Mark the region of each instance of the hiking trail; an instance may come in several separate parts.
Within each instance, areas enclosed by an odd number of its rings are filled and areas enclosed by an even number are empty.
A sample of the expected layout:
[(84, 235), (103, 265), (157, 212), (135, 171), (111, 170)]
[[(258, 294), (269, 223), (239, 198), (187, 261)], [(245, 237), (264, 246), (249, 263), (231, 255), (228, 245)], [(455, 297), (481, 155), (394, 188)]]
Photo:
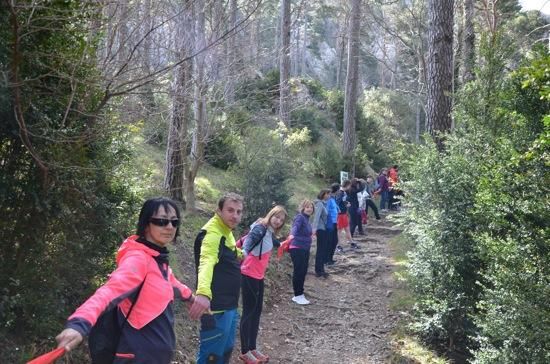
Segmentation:
[[(386, 363), (391, 353), (390, 335), (398, 320), (398, 315), (389, 308), (392, 294), (398, 285), (393, 276), (394, 264), (388, 242), (402, 231), (386, 218), (381, 220), (370, 219), (365, 228), (367, 236), (359, 236), (355, 239), (362, 248), (358, 250), (352, 250), (344, 244), (345, 252), (335, 254), (336, 264), (327, 268), (329, 278), (317, 278), (314, 273), (315, 247), (312, 248), (308, 273), (305, 284), (305, 295), (311, 301), (311, 305), (301, 306), (291, 301), (293, 295), (291, 280), (292, 271), (285, 267), (282, 280), (288, 282), (277, 293), (269, 292), (266, 283), (266, 296), (258, 340), (258, 348), (269, 355), (271, 363)], [(231, 363), (240, 363), (238, 356), (240, 345), (237, 340)], [(284, 259), (290, 260), (286, 253)]]

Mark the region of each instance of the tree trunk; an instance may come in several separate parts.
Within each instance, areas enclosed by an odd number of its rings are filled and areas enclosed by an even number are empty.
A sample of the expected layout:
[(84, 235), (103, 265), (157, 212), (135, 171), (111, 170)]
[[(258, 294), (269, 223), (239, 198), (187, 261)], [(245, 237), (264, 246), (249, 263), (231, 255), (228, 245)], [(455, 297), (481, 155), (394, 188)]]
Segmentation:
[(295, 76), (299, 75), (299, 57), (300, 53), (301, 35), (301, 29), (300, 12), (298, 12), (296, 21), (295, 22), (295, 28), (296, 40), (294, 49), (291, 53), (292, 57), (291, 62), (291, 69), (292, 69), (291, 73), (294, 77)]
[[(227, 102), (230, 104), (234, 103), (235, 99), (235, 79), (237, 72), (237, 33), (235, 32), (231, 34), (231, 35), (228, 41), (228, 49), (227, 56), (228, 63), (227, 67), (228, 73), (226, 76), (226, 80), (225, 93)], [(230, 7), (229, 12), (230, 16), (229, 23), (229, 28), (234, 29), (237, 23), (237, 0), (230, 0)]]
[(462, 45), (462, 58), (461, 81), (462, 85), (475, 79), (473, 70), (475, 62), (475, 37), (473, 24), (474, 10), (474, 0), (463, 0), (463, 22)]
[[(199, 169), (203, 162), (205, 148), (208, 138), (208, 121), (206, 105), (206, 94), (207, 90), (206, 79), (206, 52), (202, 52), (194, 57), (195, 62), (194, 73), (195, 86), (194, 93), (194, 119), (196, 124), (194, 129), (191, 150), (189, 157), (189, 167), (186, 171), (185, 186), (185, 194), (188, 210), (193, 211), (196, 209), (195, 201), (194, 182)], [(205, 19), (205, 9), (204, 2), (195, 0), (196, 18), (196, 32), (195, 53), (199, 50), (206, 48)]]
[(349, 30), (347, 70), (345, 98), (343, 128), (343, 156), (351, 156), (356, 146), (356, 117), (357, 103), (358, 85), (359, 75), (358, 62), (360, 39), (359, 41), (361, 0), (352, 0), (351, 15)]
[[(186, 171), (188, 168), (186, 151), (189, 149), (189, 139), (188, 137), (191, 114), (191, 102), (192, 98), (190, 93), (191, 87), (192, 65), (191, 61), (180, 64), (174, 72), (174, 77), (172, 101), (172, 114), (169, 126), (166, 155), (166, 165), (164, 181), (164, 186), (172, 199), (182, 202), (184, 210), (186, 209), (185, 188), (185, 181)], [(192, 18), (191, 9), (189, 9), (190, 0), (185, 3), (186, 8), (183, 12), (178, 23), (177, 33), (178, 47), (178, 58), (182, 59), (190, 55), (192, 51), (190, 39), (193, 39)]]
[(306, 66), (307, 38), (308, 34), (307, 29), (307, 24), (308, 26), (307, 19), (308, 3), (304, 1), (303, 8), (304, 15), (303, 16), (304, 21), (303, 22), (303, 31), (302, 44), (300, 49), (299, 58), (299, 75), (305, 75), (306, 73)]
[[(345, 32), (343, 30), (338, 38), (338, 53), (336, 81), (336, 90), (340, 90), (342, 86), (342, 78), (344, 66), (344, 56), (346, 49), (345, 50), (346, 41), (346, 37)], [(346, 29), (347, 27), (347, 21), (345, 21), (343, 28)], [(347, 19), (347, 15), (346, 18)]]
[(453, 18), (454, 0), (428, 0), (428, 7), (429, 26), (428, 35), (427, 92), (427, 105), (426, 110), (427, 116), (428, 130), (438, 145), (439, 150), (443, 150), (444, 134), (450, 131), (452, 122), (451, 117), (452, 100), (453, 54)]
[(290, 0), (281, 0), (280, 6), (281, 6), (280, 12), (281, 16), (280, 27), (281, 44), (280, 63), (280, 101), (279, 116), (281, 121), (288, 127), (290, 127), (290, 87), (289, 82), (291, 61), (290, 60), (290, 4)]

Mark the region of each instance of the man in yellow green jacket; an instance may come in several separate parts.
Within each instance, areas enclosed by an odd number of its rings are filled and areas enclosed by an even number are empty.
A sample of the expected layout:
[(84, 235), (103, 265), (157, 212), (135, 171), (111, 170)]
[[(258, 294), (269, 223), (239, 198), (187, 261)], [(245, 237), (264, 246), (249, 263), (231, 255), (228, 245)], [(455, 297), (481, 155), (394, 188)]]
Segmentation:
[[(229, 363), (235, 341), (235, 336), (238, 318), (237, 308), (240, 292), (240, 261), (242, 257), (241, 251), (237, 249), (232, 230), (240, 223), (243, 210), (243, 199), (240, 195), (233, 193), (227, 193), (218, 200), (218, 207), (215, 214), (201, 229), (203, 236), (198, 257), (196, 298), (190, 309), (190, 317), (194, 319), (201, 318), (200, 341), (199, 350), (197, 354), (197, 364), (208, 364)], [(210, 313), (200, 316), (204, 310), (210, 310)]]

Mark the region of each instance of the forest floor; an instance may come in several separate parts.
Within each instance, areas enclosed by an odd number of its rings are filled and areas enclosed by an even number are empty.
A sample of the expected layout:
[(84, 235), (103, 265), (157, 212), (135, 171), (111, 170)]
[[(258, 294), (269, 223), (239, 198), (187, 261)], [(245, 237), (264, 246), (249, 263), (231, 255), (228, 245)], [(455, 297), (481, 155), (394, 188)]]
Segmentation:
[[(289, 283), (266, 292), (267, 298), (261, 320), (261, 327), (258, 340), (258, 347), (270, 357), (272, 363), (388, 363), (392, 354), (391, 334), (398, 322), (398, 314), (390, 309), (390, 303), (392, 296), (398, 285), (393, 276), (395, 265), (388, 242), (402, 231), (385, 218), (378, 221), (370, 219), (366, 229), (367, 235), (356, 238), (362, 249), (354, 250), (344, 245), (345, 253), (335, 253), (336, 264), (326, 270), (331, 274), (328, 278), (317, 278), (314, 273), (314, 248), (310, 260), (310, 265), (305, 285), (305, 295), (311, 301), (311, 305), (301, 306), (292, 302), (291, 271), (286, 267), (281, 280)], [(237, 342), (231, 363), (238, 363), (239, 344)]]

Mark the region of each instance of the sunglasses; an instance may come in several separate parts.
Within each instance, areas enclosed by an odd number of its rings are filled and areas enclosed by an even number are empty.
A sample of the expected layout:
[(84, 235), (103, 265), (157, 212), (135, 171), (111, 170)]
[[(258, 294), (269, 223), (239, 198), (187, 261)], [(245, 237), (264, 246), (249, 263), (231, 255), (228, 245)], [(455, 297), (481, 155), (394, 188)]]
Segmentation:
[(178, 228), (180, 224), (180, 220), (179, 219), (169, 220), (171, 219), (159, 218), (150, 218), (149, 222), (157, 226), (164, 227), (171, 223), (173, 227)]

